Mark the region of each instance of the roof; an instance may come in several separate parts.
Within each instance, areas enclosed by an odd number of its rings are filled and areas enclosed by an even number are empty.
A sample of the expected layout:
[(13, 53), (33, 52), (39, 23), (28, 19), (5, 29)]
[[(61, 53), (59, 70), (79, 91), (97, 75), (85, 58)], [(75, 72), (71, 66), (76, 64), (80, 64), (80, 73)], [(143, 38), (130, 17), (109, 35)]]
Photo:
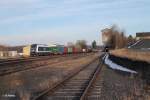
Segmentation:
[(110, 31), (112, 29), (106, 28), (100, 31), (103, 33), (106, 33)]
[(137, 34), (136, 32), (136, 37), (145, 37), (150, 36), (150, 32), (138, 32)]
[(47, 46), (54, 47), (59, 46), (63, 46), (65, 45), (55, 44), (50, 44)]

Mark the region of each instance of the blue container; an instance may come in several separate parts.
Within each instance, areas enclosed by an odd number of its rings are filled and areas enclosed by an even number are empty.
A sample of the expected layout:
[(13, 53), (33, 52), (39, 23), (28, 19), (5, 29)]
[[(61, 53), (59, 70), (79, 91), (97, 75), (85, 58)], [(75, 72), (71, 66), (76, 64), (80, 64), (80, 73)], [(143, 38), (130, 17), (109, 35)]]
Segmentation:
[(59, 54), (64, 54), (64, 47), (59, 47)]

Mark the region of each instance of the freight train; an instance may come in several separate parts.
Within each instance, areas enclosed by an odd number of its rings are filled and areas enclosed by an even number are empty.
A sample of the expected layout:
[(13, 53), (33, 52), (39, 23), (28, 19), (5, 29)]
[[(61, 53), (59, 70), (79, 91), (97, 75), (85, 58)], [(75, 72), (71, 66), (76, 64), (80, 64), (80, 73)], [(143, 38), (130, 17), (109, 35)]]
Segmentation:
[(51, 46), (43, 44), (33, 44), (31, 45), (25, 46), (23, 49), (23, 55), (24, 57), (31, 56), (45, 56), (49, 55), (64, 54), (78, 53), (82, 53), (89, 52), (92, 50), (86, 49), (77, 48), (73, 47), (69, 47), (61, 45), (51, 45)]

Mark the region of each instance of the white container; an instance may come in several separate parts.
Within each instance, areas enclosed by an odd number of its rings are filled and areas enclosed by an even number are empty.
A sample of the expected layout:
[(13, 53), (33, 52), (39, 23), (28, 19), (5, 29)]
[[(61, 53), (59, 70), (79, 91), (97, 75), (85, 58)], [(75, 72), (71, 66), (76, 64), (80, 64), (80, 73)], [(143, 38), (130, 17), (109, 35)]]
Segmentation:
[(9, 53), (8, 51), (9, 57), (16, 57), (18, 55), (17, 52), (18, 51), (9, 51)]

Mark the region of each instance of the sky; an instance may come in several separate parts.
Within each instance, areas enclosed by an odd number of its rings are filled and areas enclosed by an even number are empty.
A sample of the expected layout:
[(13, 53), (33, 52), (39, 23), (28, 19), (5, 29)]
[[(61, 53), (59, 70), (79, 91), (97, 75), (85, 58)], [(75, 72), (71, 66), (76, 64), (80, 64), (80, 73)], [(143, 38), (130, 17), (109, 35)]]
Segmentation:
[(150, 31), (150, 0), (0, 0), (0, 44), (13, 45), (20, 45), (36, 43), (45, 44), (57, 43), (58, 44), (65, 44), (68, 42), (74, 42), (77, 40), (82, 40), (82, 39), (86, 40), (89, 45), (94, 40), (96, 40), (98, 44), (102, 44), (101, 40), (101, 30), (115, 24), (122, 30), (124, 30), (127, 35), (132, 34), (133, 36), (137, 32), (145, 32)]

